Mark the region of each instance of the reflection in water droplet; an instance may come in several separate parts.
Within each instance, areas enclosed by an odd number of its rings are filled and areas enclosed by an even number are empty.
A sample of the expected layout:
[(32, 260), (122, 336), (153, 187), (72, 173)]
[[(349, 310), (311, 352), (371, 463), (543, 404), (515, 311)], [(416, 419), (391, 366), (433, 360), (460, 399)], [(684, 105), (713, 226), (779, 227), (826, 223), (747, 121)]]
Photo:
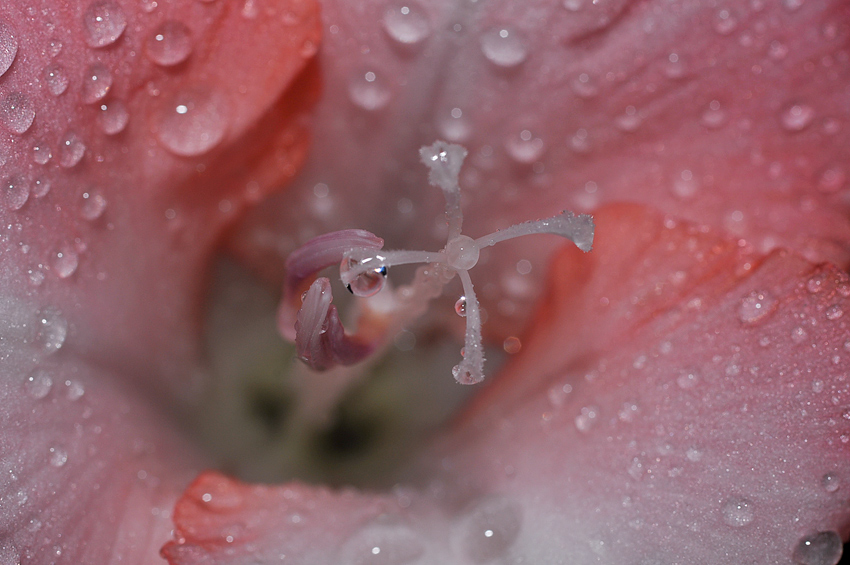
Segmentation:
[(524, 62), (527, 56), (527, 50), (522, 39), (517, 31), (508, 27), (492, 28), (486, 31), (481, 35), (480, 42), (482, 53), (492, 63), (500, 67), (507, 68), (514, 67)]
[(523, 164), (529, 164), (533, 163), (541, 158), (545, 151), (545, 145), (541, 138), (535, 137), (530, 130), (524, 129), (517, 135), (513, 135), (508, 138), (505, 143), (506, 150), (511, 158), (518, 163)]
[(0, 105), (0, 119), (5, 127), (11, 132), (19, 135), (24, 133), (29, 129), (32, 124), (36, 114), (28, 97), (20, 92), (12, 92), (5, 97)]
[(81, 214), (84, 219), (91, 221), (95, 220), (102, 215), (107, 205), (106, 200), (99, 191), (94, 190), (82, 193), (83, 203), (81, 207)]
[(64, 466), (67, 461), (68, 457), (67, 451), (60, 447), (50, 447), (49, 450), (49, 461), (51, 465), (58, 468)]
[(348, 90), (351, 101), (357, 106), (365, 110), (372, 111), (378, 110), (386, 106), (392, 96), (391, 90), (382, 76), (373, 71), (357, 72), (350, 80)]
[(182, 22), (171, 20), (160, 25), (148, 39), (146, 46), (148, 57), (154, 62), (163, 66), (173, 66), (185, 61), (191, 53), (192, 49), (191, 33), (188, 27)]
[(201, 155), (209, 151), (223, 139), (229, 123), (230, 107), (222, 95), (213, 89), (198, 86), (183, 92), (174, 97), (161, 109), (158, 119), (157, 138), (164, 147), (176, 155), (188, 157)]
[(114, 135), (124, 130), (129, 120), (129, 114), (125, 106), (121, 101), (115, 100), (111, 100), (100, 105), (96, 120), (101, 130), (108, 135)]
[(56, 254), (53, 261), (53, 268), (56, 272), (58, 277), (62, 279), (68, 278), (76, 271), (78, 264), (78, 257), (76, 253), (68, 248), (64, 248)]
[(501, 496), (491, 496), (479, 502), (458, 520), (456, 543), (462, 554), (473, 563), (489, 563), (503, 556), (516, 540), (522, 527), (522, 511), (519, 505)]
[(116, 41), (122, 35), (127, 23), (124, 12), (116, 3), (109, 0), (102, 0), (91, 3), (83, 15), (83, 26), (85, 33), (85, 40), (88, 45), (95, 48), (108, 46)]
[(36, 400), (41, 399), (47, 396), (52, 388), (53, 380), (48, 372), (42, 369), (36, 369), (26, 378), (25, 387), (29, 395)]
[(47, 163), (51, 159), (52, 155), (49, 146), (42, 141), (38, 141), (33, 144), (32, 153), (33, 151), (33, 161), (38, 164), (43, 165)]
[[(372, 297), (384, 288), (387, 272), (386, 267), (381, 267), (370, 271), (363, 272), (347, 283), (347, 289), (356, 296), (361, 297)], [(350, 258), (343, 258), (340, 264), (340, 276), (346, 281), (346, 274), (358, 263)]]
[(48, 89), (53, 95), (58, 96), (62, 94), (66, 91), (69, 81), (66, 73), (63, 67), (57, 64), (51, 64), (44, 68), (44, 79)]
[(821, 482), (822, 487), (828, 492), (832, 493), (837, 491), (840, 487), (840, 480), (837, 475), (831, 473), (827, 473), (822, 477)]
[(37, 317), (37, 339), (41, 344), (43, 349), (49, 353), (57, 351), (62, 347), (66, 339), (68, 330), (68, 322), (56, 308), (48, 307), (39, 311)]
[(16, 56), (18, 47), (18, 43), (16, 35), (10, 26), (5, 21), (0, 21), (0, 77), (9, 69)]
[(794, 132), (802, 130), (808, 126), (814, 118), (815, 113), (812, 107), (804, 104), (795, 104), (782, 111), (780, 117), (780, 121), (783, 128), (790, 132)]
[(778, 308), (778, 302), (768, 293), (764, 291), (753, 291), (741, 300), (738, 311), (738, 316), (740, 321), (745, 324), (753, 324), (763, 319)]
[(28, 199), (30, 194), (30, 184), (28, 178), (22, 175), (14, 175), (7, 178), (3, 186), (3, 192), (5, 207), (10, 210), (18, 210), (24, 206)]
[(58, 151), (59, 164), (65, 168), (71, 168), (78, 164), (85, 154), (86, 147), (81, 138), (74, 131), (67, 131), (60, 140)]
[(383, 27), (389, 37), (401, 44), (411, 45), (419, 43), (428, 37), (432, 31), (430, 19), (424, 9), (415, 2), (402, 2), (386, 10), (383, 21)]
[(83, 101), (88, 104), (94, 103), (104, 98), (111, 88), (113, 81), (110, 71), (103, 64), (97, 63), (88, 68), (83, 78), (82, 90), (83, 96)]
[(841, 537), (837, 532), (831, 531), (824, 531), (806, 536), (800, 540), (794, 550), (793, 555), (794, 562), (801, 565), (836, 565), (841, 558), (843, 551), (843, 547)]
[(424, 553), (424, 547), (416, 534), (408, 528), (400, 525), (370, 525), (354, 535), (341, 546), (338, 562), (348, 565), (404, 565), (417, 562)]
[(466, 313), (467, 303), (465, 296), (461, 296), (455, 303), (455, 310), (458, 315), (462, 317), (466, 317)]
[(722, 508), (723, 519), (726, 524), (735, 527), (742, 527), (748, 525), (753, 521), (755, 508), (753, 503), (746, 498), (736, 497), (731, 497), (725, 502)]

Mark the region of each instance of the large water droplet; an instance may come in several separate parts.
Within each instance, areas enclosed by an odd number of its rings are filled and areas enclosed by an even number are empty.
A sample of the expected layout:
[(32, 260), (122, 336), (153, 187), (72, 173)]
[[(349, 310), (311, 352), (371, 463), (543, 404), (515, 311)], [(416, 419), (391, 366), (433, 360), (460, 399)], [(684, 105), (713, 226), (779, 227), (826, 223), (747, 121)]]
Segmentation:
[(185, 61), (191, 53), (192, 49), (191, 33), (188, 27), (182, 22), (171, 20), (160, 25), (148, 39), (146, 46), (148, 57), (154, 62), (163, 66), (173, 66)]
[(63, 345), (66, 339), (68, 330), (68, 322), (56, 308), (48, 307), (39, 311), (37, 318), (37, 338), (43, 349), (49, 353), (57, 352)]
[(466, 312), (467, 302), (465, 296), (461, 296), (455, 303), (455, 310), (458, 315), (462, 317), (466, 317), (467, 313)]
[(404, 565), (416, 562), (424, 553), (424, 547), (414, 532), (408, 528), (400, 525), (372, 525), (366, 527), (344, 543), (340, 551), (338, 563), (344, 563), (348, 565)]
[(88, 45), (95, 48), (109, 46), (121, 36), (127, 25), (126, 17), (123, 10), (116, 3), (109, 0), (101, 0), (91, 3), (83, 15), (83, 25), (85, 33), (85, 40)]
[(527, 53), (523, 38), (512, 28), (508, 27), (490, 28), (481, 35), (480, 42), (482, 53), (492, 63), (500, 67), (509, 68), (519, 65), (525, 61)]
[(82, 87), (83, 101), (88, 104), (94, 103), (100, 100), (106, 96), (112, 87), (113, 79), (111, 72), (103, 64), (97, 63), (90, 66), (84, 74)]
[(753, 324), (763, 319), (775, 310), (778, 305), (777, 301), (766, 291), (753, 291), (741, 300), (738, 311), (738, 316), (740, 321), (745, 324)]
[(11, 132), (19, 135), (24, 133), (29, 129), (33, 122), (36, 114), (28, 97), (20, 92), (12, 92), (5, 97), (0, 105), (0, 119), (5, 127)]
[(101, 216), (105, 210), (107, 205), (107, 201), (100, 192), (96, 190), (92, 190), (82, 194), (83, 202), (81, 209), (81, 214), (83, 218), (89, 221), (95, 220)]
[(7, 209), (12, 210), (17, 210), (23, 207), (30, 195), (30, 182), (24, 175), (12, 175), (5, 180), (3, 187), (4, 202)]
[(70, 277), (76, 270), (78, 266), (78, 255), (67, 247), (56, 253), (53, 262), (53, 268), (56, 272), (58, 277), (62, 279)]
[(794, 562), (803, 565), (834, 565), (838, 563), (841, 558), (843, 551), (842, 540), (838, 533), (833, 531), (823, 531), (805, 537), (800, 540), (794, 550), (793, 555)]
[(424, 9), (415, 2), (402, 2), (386, 10), (383, 21), (383, 27), (389, 37), (401, 44), (412, 45), (419, 43), (428, 37), (432, 31), (430, 19)]
[(58, 468), (64, 466), (67, 461), (68, 457), (67, 451), (61, 447), (56, 446), (49, 448), (49, 461), (51, 465)]
[[(386, 267), (381, 267), (360, 274), (347, 285), (348, 290), (356, 296), (363, 297), (369, 297), (378, 293), (384, 286), (387, 273)], [(345, 258), (341, 261), (340, 268), (340, 275), (343, 276), (351, 270), (358, 262), (350, 258)]]
[(59, 164), (65, 168), (71, 168), (78, 164), (85, 154), (86, 147), (81, 138), (74, 131), (67, 131), (60, 140), (58, 150), (58, 154)]
[(541, 138), (535, 137), (530, 130), (524, 129), (517, 135), (510, 136), (505, 143), (505, 147), (510, 157), (520, 164), (530, 164), (539, 160), (543, 155), (545, 151), (545, 145)]
[(392, 92), (382, 75), (378, 74), (373, 71), (357, 72), (350, 80), (348, 90), (351, 101), (357, 106), (368, 111), (374, 111), (379, 110), (386, 106), (392, 96)]
[(58, 96), (62, 94), (66, 91), (69, 81), (67, 74), (62, 66), (55, 64), (51, 64), (44, 68), (44, 79), (48, 89), (53, 95)]
[(473, 563), (488, 563), (502, 557), (513, 544), (519, 535), (522, 524), (522, 512), (519, 505), (503, 497), (493, 496), (479, 502), (459, 520), (457, 544), (462, 554)]
[(0, 77), (9, 69), (16, 56), (18, 47), (18, 42), (15, 34), (11, 27), (5, 21), (0, 21)]
[(728, 499), (723, 505), (721, 510), (724, 522), (729, 525), (735, 527), (743, 527), (753, 522), (755, 509), (754, 505), (750, 500), (740, 497), (733, 497)]
[(162, 108), (158, 119), (157, 138), (164, 147), (176, 155), (189, 157), (205, 154), (222, 141), (228, 126), (230, 115), (229, 106), (223, 96), (210, 88), (195, 87), (179, 94)]
[(100, 105), (96, 120), (101, 130), (108, 135), (114, 135), (124, 130), (129, 120), (129, 114), (125, 105), (120, 101), (114, 99)]
[(447, 243), (445, 252), (446, 254), (448, 265), (455, 269), (462, 270), (468, 270), (474, 267), (477, 263), (480, 256), (480, 251), (478, 246), (472, 238), (464, 235), (458, 235)]
[(780, 116), (780, 120), (782, 127), (788, 131), (793, 132), (800, 131), (807, 127), (814, 119), (815, 113), (812, 107), (805, 104), (794, 104), (783, 110)]
[(46, 397), (49, 393), (53, 385), (53, 381), (49, 373), (42, 369), (36, 369), (25, 379), (25, 387), (29, 395), (36, 400)]
[(38, 164), (43, 165), (47, 163), (52, 158), (52, 154), (48, 145), (42, 141), (38, 141), (33, 144), (32, 151), (33, 157), (33, 161)]

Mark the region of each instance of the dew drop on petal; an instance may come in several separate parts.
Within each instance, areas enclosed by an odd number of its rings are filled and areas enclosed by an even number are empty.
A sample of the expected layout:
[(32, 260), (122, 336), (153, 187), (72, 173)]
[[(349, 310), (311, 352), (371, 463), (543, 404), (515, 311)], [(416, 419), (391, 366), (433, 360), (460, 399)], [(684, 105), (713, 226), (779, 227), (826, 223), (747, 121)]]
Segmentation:
[(599, 90), (594, 80), (586, 73), (580, 73), (571, 83), (572, 90), (581, 98), (589, 99), (595, 96)]
[(699, 382), (700, 378), (699, 373), (695, 370), (685, 370), (678, 376), (676, 381), (679, 387), (686, 390), (694, 388)]
[(379, 110), (385, 107), (389, 102), (392, 96), (392, 93), (386, 81), (382, 75), (370, 70), (355, 73), (349, 82), (348, 89), (349, 97), (353, 104), (364, 110), (371, 111)]
[(92, 191), (88, 191), (82, 194), (83, 202), (81, 208), (81, 214), (83, 218), (89, 221), (95, 220), (103, 214), (107, 205), (107, 201), (99, 191), (94, 190)]
[(85, 33), (85, 40), (88, 45), (95, 48), (111, 45), (119, 38), (126, 28), (127, 22), (125, 14), (118, 4), (110, 0), (99, 0), (90, 4), (83, 14), (83, 26)]
[(505, 148), (509, 156), (518, 163), (523, 164), (530, 164), (539, 160), (543, 155), (545, 151), (545, 144), (539, 137), (535, 137), (530, 130), (524, 129), (517, 135), (513, 135), (508, 138), (505, 143)]
[(65, 168), (71, 168), (78, 164), (85, 154), (86, 147), (81, 138), (74, 131), (67, 131), (60, 140), (58, 150), (58, 156), (59, 164)]
[(49, 373), (42, 369), (36, 369), (28, 375), (25, 381), (25, 387), (28, 393), (32, 398), (37, 400), (46, 397), (49, 393), (53, 385), (53, 381)]
[(620, 130), (628, 133), (636, 131), (642, 123), (643, 119), (634, 106), (628, 106), (623, 114), (615, 118), (615, 124)]
[[(383, 267), (361, 273), (348, 283), (347, 287), (350, 292), (356, 296), (361, 297), (369, 297), (373, 296), (383, 289), (385, 283), (387, 272), (386, 267)], [(357, 264), (352, 258), (344, 258), (340, 264), (340, 272), (341, 276), (349, 272), (349, 270)]]
[(32, 186), (31, 195), (37, 198), (41, 198), (48, 194), (51, 188), (51, 184), (49, 180), (38, 178)]
[(828, 473), (823, 476), (821, 480), (821, 484), (825, 491), (831, 493), (836, 492), (840, 487), (840, 480), (837, 475), (832, 473)]
[(800, 131), (807, 127), (813, 120), (815, 116), (815, 112), (812, 107), (804, 104), (794, 104), (783, 110), (780, 115), (780, 122), (783, 128), (790, 132), (795, 132)]
[(840, 319), (844, 314), (843, 310), (840, 305), (836, 304), (829, 307), (825, 312), (826, 318), (832, 321)]
[(33, 144), (32, 150), (33, 160), (36, 164), (43, 165), (47, 163), (52, 158), (52, 154), (48, 145), (42, 141), (38, 141)]
[(18, 42), (15, 34), (11, 27), (4, 21), (0, 21), (0, 76), (4, 75), (15, 59), (18, 48)]
[(113, 79), (111, 72), (102, 64), (96, 63), (88, 68), (84, 74), (82, 86), (83, 100), (85, 103), (90, 104), (97, 102), (106, 96), (112, 87)]
[(834, 531), (823, 531), (803, 537), (794, 548), (793, 555), (794, 562), (801, 565), (836, 565), (841, 558), (843, 551), (842, 541), (840, 535)]
[(778, 303), (770, 294), (765, 291), (753, 291), (742, 299), (738, 309), (738, 316), (740, 321), (744, 324), (754, 324), (763, 319), (776, 310)]
[(794, 343), (799, 344), (804, 342), (808, 336), (808, 332), (802, 327), (798, 326), (792, 330), (791, 334), (791, 338)]
[(54, 257), (52, 266), (59, 278), (65, 279), (74, 274), (78, 266), (78, 257), (75, 252), (67, 248), (63, 248), (61, 251), (57, 252)]
[(66, 388), (66, 398), (71, 401), (75, 401), (82, 397), (85, 393), (85, 388), (82, 384), (77, 381), (71, 380), (66, 380), (64, 384)]
[(413, 45), (421, 42), (432, 34), (432, 27), (429, 17), (423, 8), (415, 2), (408, 1), (396, 4), (384, 12), (383, 25), (384, 29), (389, 37), (400, 44)]
[(424, 546), (415, 533), (403, 525), (368, 525), (355, 534), (342, 545), (337, 562), (353, 565), (404, 565), (416, 563), (425, 552)]
[(156, 134), (159, 141), (165, 148), (176, 155), (188, 157), (202, 155), (220, 143), (224, 136), (230, 119), (230, 107), (221, 94), (208, 88), (196, 87), (179, 94), (163, 107), (158, 117)]
[(743, 527), (753, 522), (755, 509), (754, 505), (749, 499), (738, 497), (733, 497), (726, 500), (721, 509), (724, 522), (730, 526), (735, 527)]
[(582, 432), (587, 432), (599, 421), (599, 408), (595, 406), (587, 406), (582, 408), (579, 415), (575, 419), (575, 425), (578, 430)]
[(720, 35), (730, 35), (737, 27), (738, 23), (737, 19), (732, 16), (729, 11), (724, 9), (718, 12), (715, 19), (714, 28)]
[(24, 206), (30, 195), (30, 183), (26, 176), (20, 175), (12, 175), (5, 180), (3, 187), (3, 194), (5, 207), (10, 210), (18, 210)]
[(491, 496), (479, 502), (471, 509), (459, 518), (457, 525), (453, 528), (456, 533), (455, 542), (462, 555), (472, 563), (490, 563), (504, 556), (517, 539), (522, 527), (522, 512), (520, 506), (501, 496)]
[(171, 20), (165, 22), (158, 27), (148, 39), (146, 46), (147, 55), (153, 62), (162, 66), (172, 66), (181, 63), (187, 59), (192, 51), (192, 41), (190, 29), (182, 22)]
[(20, 92), (12, 92), (5, 97), (0, 105), (0, 119), (5, 127), (11, 132), (19, 135), (25, 133), (31, 126), (35, 118), (36, 113), (28, 97)]
[(68, 455), (66, 450), (58, 446), (54, 446), (49, 448), (49, 461), (51, 465), (58, 468), (64, 466), (68, 459)]
[(700, 182), (690, 169), (684, 169), (674, 176), (672, 184), (672, 191), (675, 196), (685, 200), (693, 198), (699, 191), (701, 187)]
[(721, 127), (726, 121), (726, 113), (721, 108), (720, 101), (714, 100), (709, 103), (709, 107), (705, 109), (701, 117), (701, 121), (704, 126), (710, 129), (715, 129)]
[(43, 349), (49, 353), (57, 352), (63, 345), (66, 339), (68, 330), (68, 322), (56, 308), (49, 307), (40, 310), (37, 316), (37, 338)]
[(63, 67), (57, 64), (51, 64), (46, 67), (45, 68), (43, 73), (45, 82), (49, 91), (55, 96), (59, 96), (65, 92), (68, 86), (69, 80), (66, 72)]
[(111, 100), (101, 104), (96, 119), (98, 125), (103, 132), (108, 135), (114, 135), (124, 130), (129, 120), (129, 114), (125, 106), (121, 101), (115, 100)]
[(507, 27), (497, 27), (485, 31), (480, 38), (480, 44), (482, 52), (489, 61), (498, 67), (507, 68), (516, 67), (525, 61), (528, 53), (523, 39), (515, 29)]
[(472, 238), (464, 235), (459, 235), (447, 243), (446, 250), (446, 254), (448, 265), (454, 269), (463, 270), (468, 270), (474, 267), (477, 263), (479, 259), (480, 253), (479, 247)]
[(782, 0), (782, 4), (788, 11), (792, 12), (797, 10), (803, 5), (805, 0)]

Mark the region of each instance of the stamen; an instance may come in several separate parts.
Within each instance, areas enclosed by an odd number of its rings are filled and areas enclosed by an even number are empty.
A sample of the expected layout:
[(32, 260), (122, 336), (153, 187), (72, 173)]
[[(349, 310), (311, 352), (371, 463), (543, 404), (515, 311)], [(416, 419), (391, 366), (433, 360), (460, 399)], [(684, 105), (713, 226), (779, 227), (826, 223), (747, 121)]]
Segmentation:
[(420, 149), (421, 161), (428, 166), (430, 183), (441, 188), (445, 198), (448, 236), (445, 248), (440, 251), (383, 251), (381, 238), (361, 230), (346, 230), (311, 240), (287, 260), (287, 276), (279, 321), (282, 333), (286, 336), (283, 313), (293, 294), (303, 281), (323, 268), (338, 261), (342, 283), (356, 296), (367, 297), (377, 294), (383, 287), (388, 267), (416, 263), (428, 264), (417, 269), (413, 282), (396, 290), (370, 310), (368, 304), (363, 318), (382, 317), (383, 323), (364, 324), (371, 327), (369, 345), (345, 334), (335, 308), (331, 303), (328, 279), (317, 279), (305, 295), (304, 303), (297, 316), (295, 339), (300, 358), (319, 371), (337, 364), (349, 364), (360, 360), (392, 331), (401, 327), (424, 312), (430, 300), (441, 294), (444, 285), (456, 274), (460, 277), (464, 293), (455, 306), (457, 313), (466, 318), (465, 344), (462, 353), (463, 359), (452, 371), (456, 380), (463, 384), (474, 384), (484, 379), (484, 356), (481, 334), (481, 313), (469, 272), (478, 262), (481, 248), (521, 236), (536, 234), (555, 234), (572, 241), (584, 252), (591, 251), (595, 227), (591, 216), (564, 211), (555, 216), (541, 220), (524, 222), (476, 239), (461, 234), (463, 218), (460, 203), (459, 171), (467, 153), (463, 147), (439, 141)]

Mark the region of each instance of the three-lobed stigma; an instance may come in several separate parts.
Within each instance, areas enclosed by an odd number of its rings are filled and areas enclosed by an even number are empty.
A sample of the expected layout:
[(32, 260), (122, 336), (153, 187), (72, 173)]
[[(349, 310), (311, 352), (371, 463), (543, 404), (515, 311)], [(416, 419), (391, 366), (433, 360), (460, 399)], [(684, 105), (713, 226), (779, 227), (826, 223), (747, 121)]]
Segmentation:
[[(363, 230), (344, 230), (323, 235), (309, 241), (287, 259), (287, 276), (284, 286), (284, 297), (278, 312), (278, 327), (282, 335), (295, 341), (299, 358), (316, 370), (357, 363), (381, 348), (399, 330), (424, 312), (429, 301), (442, 293), (443, 286), (455, 276), (459, 276), (464, 293), (455, 304), (455, 311), (467, 321), (461, 362), (452, 369), (453, 377), (461, 384), (478, 384), (484, 377), (484, 354), (481, 335), (481, 313), (469, 272), (478, 262), (481, 249), (517, 237), (536, 234), (555, 234), (572, 241), (584, 252), (591, 251), (595, 226), (591, 215), (563, 211), (555, 216), (541, 220), (524, 222), (475, 239), (463, 234), (458, 177), (467, 152), (462, 146), (438, 141), (420, 149), (421, 160), (429, 169), (429, 183), (441, 188), (445, 198), (448, 235), (445, 247), (439, 251), (383, 250), (383, 239)], [(358, 321), (358, 333), (350, 335), (344, 331), (335, 307), (331, 303), (329, 280), (320, 277), (305, 290), (306, 283), (321, 270), (338, 263), (343, 285), (355, 296), (380, 299), (380, 305), (364, 311)], [(390, 291), (387, 282), (387, 268), (403, 264), (422, 264), (410, 284)], [(302, 297), (300, 306), (295, 298)]]

